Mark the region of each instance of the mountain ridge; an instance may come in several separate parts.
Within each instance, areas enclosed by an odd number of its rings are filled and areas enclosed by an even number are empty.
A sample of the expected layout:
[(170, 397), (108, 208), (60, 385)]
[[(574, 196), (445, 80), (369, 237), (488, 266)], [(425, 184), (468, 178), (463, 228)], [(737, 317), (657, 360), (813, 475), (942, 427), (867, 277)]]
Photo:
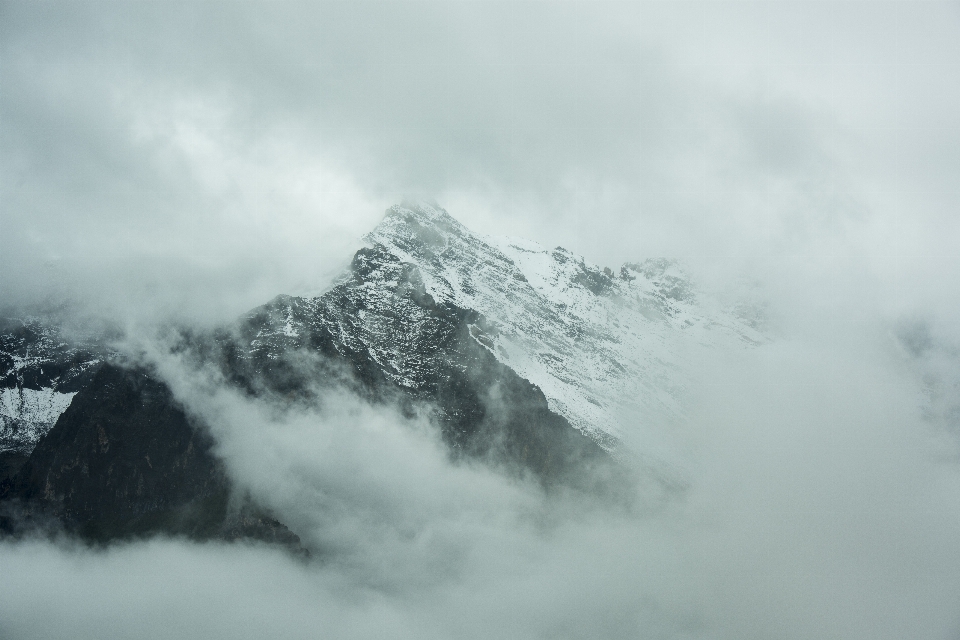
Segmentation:
[[(542, 389), (553, 410), (611, 451), (627, 429), (618, 414), (630, 413), (633, 408), (619, 406), (620, 398), (641, 398), (643, 412), (667, 419), (677, 419), (682, 414), (680, 392), (685, 372), (668, 375), (679, 355), (675, 339), (679, 331), (702, 344), (753, 345), (766, 341), (762, 333), (730, 313), (705, 307), (692, 282), (675, 261), (660, 259), (622, 265), (618, 273), (592, 264), (561, 247), (550, 250), (530, 240), (473, 234), (443, 210), (426, 203), (391, 206), (382, 222), (365, 239), (370, 246), (380, 246), (404, 263), (418, 266), (426, 294), (482, 313), (493, 331), (478, 331), (496, 357)], [(573, 361), (581, 371), (570, 370)]]
[[(560, 484), (580, 491), (610, 493), (631, 471), (616, 461), (639, 456), (652, 469), (662, 458), (659, 451), (622, 451), (621, 441), (639, 415), (650, 429), (681, 418), (687, 362), (678, 346), (687, 341), (748, 347), (764, 337), (736, 316), (710, 306), (676, 262), (661, 260), (624, 264), (617, 273), (592, 264), (562, 248), (548, 250), (529, 240), (476, 235), (434, 203), (408, 203), (392, 206), (355, 254), (349, 267), (321, 296), (279, 296), (241, 316), (236, 322), (208, 332), (184, 327), (175, 331), (168, 347), (197, 366), (215, 366), (228, 383), (255, 397), (271, 397), (283, 403), (322, 401), (322, 388), (346, 387), (370, 401), (396, 403), (407, 412), (417, 405), (428, 407), (453, 458), (478, 458), (511, 474), (533, 475), (547, 488)], [(143, 412), (129, 415), (142, 429), (131, 431), (124, 425), (124, 407), (149, 406), (177, 417), (176, 400), (155, 372), (141, 371), (117, 410), (109, 414), (115, 431), (145, 440), (120, 449), (98, 451), (100, 398), (113, 397), (97, 371), (126, 366), (110, 356), (102, 340), (87, 366), (97, 385), (80, 385), (65, 410), (36, 445), (22, 469), (4, 480), (0, 500), (48, 501), (48, 511), (80, 518), (76, 530), (122, 534), (179, 531), (163, 513), (188, 513), (197, 500), (232, 491), (228, 480), (204, 476), (223, 472), (215, 459), (201, 463), (185, 490), (170, 473), (153, 470), (151, 458), (110, 458), (122, 450), (148, 450), (150, 438), (171, 437), (182, 442), (189, 430), (180, 418), (157, 422)], [(222, 510), (202, 521), (204, 535), (221, 536), (229, 529)], [(118, 502), (101, 515), (82, 505), (99, 504), (97, 490), (119, 492)], [(101, 478), (83, 475), (93, 456), (107, 456), (96, 468), (124, 470)], [(65, 342), (49, 352), (48, 369), (75, 349)], [(24, 388), (24, 381), (6, 373), (4, 389)], [(281, 523), (256, 529), (282, 538)], [(143, 499), (142, 478), (168, 478), (154, 481)], [(654, 481), (670, 483), (677, 479), (656, 471)], [(165, 464), (181, 465), (181, 454), (170, 453)], [(162, 509), (152, 516), (140, 511)]]

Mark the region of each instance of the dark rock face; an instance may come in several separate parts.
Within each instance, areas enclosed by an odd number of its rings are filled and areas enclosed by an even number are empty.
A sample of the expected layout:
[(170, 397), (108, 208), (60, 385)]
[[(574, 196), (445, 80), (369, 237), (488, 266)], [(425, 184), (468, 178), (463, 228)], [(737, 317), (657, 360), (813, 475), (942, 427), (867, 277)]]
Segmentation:
[(696, 297), (689, 280), (685, 278), (678, 277), (669, 273), (670, 269), (677, 265), (675, 261), (667, 259), (653, 259), (641, 264), (627, 263), (621, 271), (622, 277), (627, 277), (630, 270), (642, 275), (651, 281), (658, 288), (655, 297), (659, 297), (662, 301), (669, 300), (684, 302), (694, 301)]
[(8, 509), (2, 527), (12, 533), (24, 522), (55, 519), (67, 530), (89, 540), (100, 541), (141, 536), (159, 532), (196, 538), (241, 537), (261, 527), (263, 536), (291, 541), (295, 538), (278, 523), (271, 524), (262, 516), (239, 512), (229, 514), (230, 490), (221, 464), (211, 453), (213, 442), (203, 429), (195, 426), (173, 398), (168, 388), (143, 371), (102, 364), (90, 384), (78, 394), (52, 430), (42, 438), (20, 471), (0, 489), (0, 498), (16, 508)]
[(95, 373), (95, 366), (103, 360), (106, 350), (103, 343), (103, 336), (66, 336), (59, 325), (44, 322), (37, 318), (1, 318), (0, 323), (0, 388), (22, 387), (34, 389), (52, 388), (65, 393), (78, 391), (89, 383)]
[(216, 358), (228, 377), (253, 393), (269, 392), (287, 398), (308, 398), (326, 384), (346, 385), (370, 400), (429, 404), (454, 457), (476, 457), (513, 472), (534, 474), (547, 485), (558, 483), (583, 485), (585, 469), (612, 465), (610, 457), (597, 444), (550, 410), (543, 392), (497, 360), (484, 344), (485, 333), (494, 330), (481, 315), (448, 302), (438, 304), (425, 290), (418, 269), (375, 247), (357, 252), (349, 275), (324, 295), (311, 299), (282, 296), (248, 314), (233, 331), (205, 340), (190, 336), (191, 349), (203, 344), (204, 359)]
[(16, 475), (28, 459), (28, 455), (14, 451), (5, 451), (0, 453), (0, 482), (11, 479)]
[(603, 272), (596, 270), (590, 268), (581, 262), (579, 271), (575, 277), (574, 282), (582, 286), (596, 295), (600, 296), (607, 292), (612, 288), (613, 284), (612, 272), (607, 267)]
[(68, 335), (55, 320), (46, 322), (36, 317), (21, 318), (0, 318), (0, 481), (13, 475), (30, 454), (37, 442), (53, 425), (72, 399), (72, 395), (89, 384), (99, 365), (109, 354), (103, 333)]

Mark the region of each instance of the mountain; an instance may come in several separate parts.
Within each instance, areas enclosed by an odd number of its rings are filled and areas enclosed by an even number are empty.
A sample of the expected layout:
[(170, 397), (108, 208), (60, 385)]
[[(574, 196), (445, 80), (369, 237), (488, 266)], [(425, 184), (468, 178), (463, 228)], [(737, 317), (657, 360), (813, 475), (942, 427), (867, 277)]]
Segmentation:
[[(621, 441), (641, 415), (649, 428), (681, 418), (690, 344), (749, 346), (764, 340), (749, 322), (700, 293), (677, 263), (661, 260), (624, 265), (616, 271), (591, 264), (561, 248), (548, 250), (530, 241), (474, 234), (436, 204), (412, 203), (391, 207), (340, 278), (320, 297), (281, 296), (213, 332), (180, 328), (169, 341), (170, 349), (195, 366), (217, 366), (227, 381), (251, 396), (272, 398), (288, 404), (323, 402), (323, 388), (346, 387), (372, 402), (388, 402), (412, 411), (425, 408), (438, 426), (453, 458), (477, 458), (510, 474), (532, 475), (548, 489), (557, 485), (604, 495), (614, 493), (632, 471), (628, 461), (642, 455), (647, 466), (656, 465), (658, 451), (625, 451)], [(19, 451), (33, 450), (23, 468), (3, 482), (0, 500), (19, 509), (3, 526), (13, 531), (16, 518), (52, 518), (86, 537), (102, 540), (161, 531), (201, 537), (253, 536), (290, 542), (292, 534), (256, 505), (228, 499), (232, 491), (203, 425), (187, 412), (150, 367), (132, 367), (61, 340), (53, 329), (40, 329), (20, 323), (1, 338), (14, 377), (3, 378), (10, 393), (60, 394), (44, 413), (17, 409), (18, 424), (46, 425), (60, 413), (53, 428), (17, 429)], [(27, 371), (55, 370), (61, 373), (27, 382)]]
[[(366, 238), (371, 247), (357, 255), (377, 265), (384, 257), (416, 273), (426, 294), (438, 302), (478, 312), (486, 322), (470, 327), (471, 335), (502, 363), (543, 390), (551, 410), (608, 450), (613, 450), (629, 426), (630, 416), (643, 414), (654, 422), (680, 415), (680, 396), (686, 380), (682, 343), (691, 341), (716, 346), (723, 344), (757, 344), (765, 339), (752, 326), (699, 293), (677, 262), (662, 259), (623, 265), (616, 271), (594, 265), (560, 247), (549, 250), (530, 240), (484, 236), (470, 232), (441, 208), (423, 203), (391, 207), (382, 223)], [(396, 365), (396, 377), (416, 386), (418, 362), (404, 362), (390, 340), (370, 338), (388, 371)], [(383, 319), (361, 320), (375, 335)], [(388, 274), (376, 274), (372, 281), (381, 286)]]
[(28, 316), (20, 318), (0, 318), (0, 480), (16, 472), (29, 455), (41, 437), (49, 431), (67, 408), (78, 391), (90, 383), (99, 365), (109, 354), (105, 344), (108, 334), (102, 331), (96, 333), (67, 331), (58, 317), (46, 320), (36, 316)]

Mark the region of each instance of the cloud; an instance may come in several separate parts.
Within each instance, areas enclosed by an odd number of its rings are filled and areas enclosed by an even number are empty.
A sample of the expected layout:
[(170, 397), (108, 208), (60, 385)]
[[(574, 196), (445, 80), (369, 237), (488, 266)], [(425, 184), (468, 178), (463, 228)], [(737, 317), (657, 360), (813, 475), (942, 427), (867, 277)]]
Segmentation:
[[(278, 292), (316, 286), (348, 259), (358, 237), (374, 225), (383, 209), (406, 193), (435, 195), (471, 227), (535, 238), (613, 263), (661, 255), (682, 256), (716, 266), (788, 255), (818, 256), (823, 238), (847, 234), (836, 252), (872, 251), (878, 262), (911, 249), (903, 241), (934, 242), (925, 230), (949, 222), (956, 194), (950, 141), (958, 136), (953, 84), (943, 72), (957, 57), (955, 8), (941, 4), (872, 6), (801, 3), (787, 5), (544, 3), (187, 3), (13, 3), (5, 4), (3, 120), (3, 292), (6, 299), (28, 299), (83, 290), (80, 298), (100, 297), (111, 312), (147, 305), (150, 313), (231, 316)], [(873, 228), (897, 229), (897, 235), (868, 235)]]
[(685, 454), (690, 490), (659, 510), (627, 514), (543, 494), (482, 468), (450, 465), (426, 422), (334, 395), (323, 410), (283, 413), (214, 385), (178, 386), (178, 394), (211, 424), (234, 478), (325, 555), (306, 565), (266, 548), (160, 540), (94, 551), (36, 543), (0, 546), (0, 596), (0, 635), (101, 637), (388, 636), (392, 637), (941, 638), (958, 636), (956, 433), (957, 239), (957, 11), (955, 3), (215, 3), (8, 3), (0, 21), (0, 301), (20, 303), (70, 295), (114, 318), (145, 326), (172, 316), (206, 324), (231, 318), (277, 294), (323, 288), (388, 205), (410, 192), (432, 195), (471, 228), (563, 245), (602, 265), (666, 254), (683, 257), (711, 289), (745, 277), (757, 283), (768, 307), (775, 343), (747, 353), (703, 354), (691, 384), (691, 418), (669, 436)]
[(259, 637), (265, 634), (346, 638), (383, 634), (393, 637), (746, 638), (943, 638), (956, 630), (955, 600), (960, 594), (956, 540), (960, 524), (951, 506), (960, 496), (955, 440), (947, 439), (919, 411), (924, 387), (898, 355), (889, 335), (851, 322), (827, 344), (818, 334), (798, 336), (750, 351), (703, 350), (689, 418), (672, 433), (684, 454), (689, 490), (657, 508), (625, 511), (570, 495), (544, 495), (539, 488), (480, 466), (450, 463), (430, 423), (335, 392), (324, 395), (320, 409), (284, 409), (266, 400), (251, 400), (167, 358), (160, 369), (186, 407), (209, 423), (232, 478), (291, 527), (315, 553), (307, 562), (264, 547), (157, 540), (96, 550), (34, 542), (0, 545), (0, 571), (18, 579), (0, 583), (0, 629), (16, 637), (50, 637), (68, 625), (75, 637)]

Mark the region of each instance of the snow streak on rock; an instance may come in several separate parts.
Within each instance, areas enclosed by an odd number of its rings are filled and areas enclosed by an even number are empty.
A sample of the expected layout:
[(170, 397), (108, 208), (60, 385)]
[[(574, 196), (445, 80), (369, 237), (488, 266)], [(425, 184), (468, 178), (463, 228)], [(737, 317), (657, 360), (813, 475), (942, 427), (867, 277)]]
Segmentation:
[(75, 393), (87, 383), (104, 357), (103, 336), (75, 336), (69, 339), (64, 336), (61, 328), (55, 324), (46, 323), (34, 317), (0, 319), (0, 453), (10, 451), (25, 455), (30, 453), (40, 438), (46, 434), (69, 405)]

